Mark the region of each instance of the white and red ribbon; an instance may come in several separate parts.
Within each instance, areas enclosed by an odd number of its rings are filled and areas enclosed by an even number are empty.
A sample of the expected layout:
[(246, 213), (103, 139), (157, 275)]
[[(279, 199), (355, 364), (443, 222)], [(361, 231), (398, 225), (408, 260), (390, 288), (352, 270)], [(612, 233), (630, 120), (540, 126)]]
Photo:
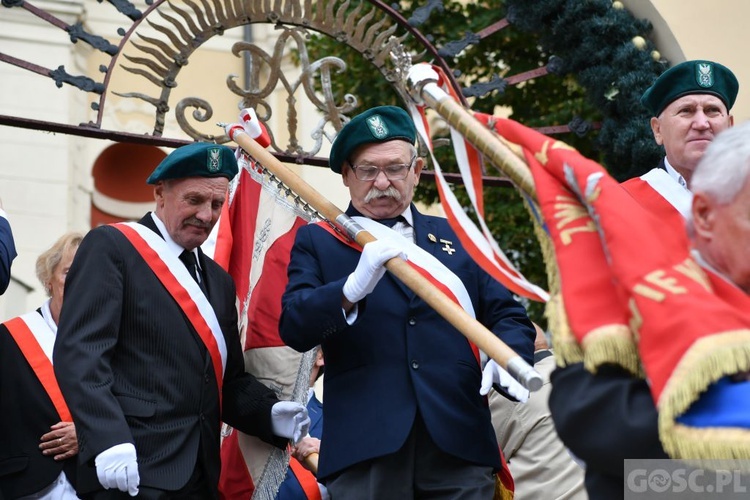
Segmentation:
[(140, 224), (131, 222), (115, 223), (113, 226), (122, 232), (131, 243), (167, 290), (182, 309), (200, 337), (210, 354), (220, 394), (227, 360), (227, 347), (215, 311), (183, 263), (169, 249), (165, 241), (150, 229)]
[[(430, 151), (434, 167), (440, 200), (449, 222), (465, 249), (482, 268), (514, 293), (533, 300), (545, 302), (549, 299), (549, 294), (543, 289), (527, 280), (513, 265), (504, 253), (492, 235), (484, 219), (484, 206), (482, 186), (482, 173), (477, 152), (452, 126), (450, 129), (458, 166), (466, 189), (481, 227), (481, 231), (468, 216), (451, 190), (433, 153), (428, 124), (423, 108), (409, 103), (409, 109), (417, 130)], [(440, 77), (439, 84), (448, 95), (457, 100), (455, 93), (449, 85), (440, 68), (432, 66)]]
[(60, 417), (61, 421), (72, 422), (72, 417), (55, 377), (52, 361), (52, 351), (54, 344), (55, 334), (37, 312), (31, 312), (10, 320), (4, 323), (16, 343), (48, 395)]

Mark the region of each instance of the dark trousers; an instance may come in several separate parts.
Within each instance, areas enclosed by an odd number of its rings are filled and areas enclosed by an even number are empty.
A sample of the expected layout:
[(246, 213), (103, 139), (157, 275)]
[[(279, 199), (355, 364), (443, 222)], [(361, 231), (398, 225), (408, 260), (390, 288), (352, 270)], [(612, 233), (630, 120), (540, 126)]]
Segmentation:
[(495, 477), (491, 467), (473, 464), (448, 454), (439, 449), (430, 436), (419, 413), (404, 446), (396, 453), (373, 459), (352, 466), (325, 482), (332, 500), (428, 499), (433, 500), (490, 500), (494, 497)]
[(199, 459), (196, 464), (194, 471), (185, 486), (175, 491), (169, 491), (156, 488), (146, 487), (139, 487), (139, 494), (135, 497), (131, 497), (127, 492), (123, 492), (115, 489), (101, 490), (82, 496), (83, 500), (127, 500), (131, 499), (156, 500), (208, 500), (218, 498), (218, 494), (214, 487), (209, 485), (203, 472), (201, 464)]

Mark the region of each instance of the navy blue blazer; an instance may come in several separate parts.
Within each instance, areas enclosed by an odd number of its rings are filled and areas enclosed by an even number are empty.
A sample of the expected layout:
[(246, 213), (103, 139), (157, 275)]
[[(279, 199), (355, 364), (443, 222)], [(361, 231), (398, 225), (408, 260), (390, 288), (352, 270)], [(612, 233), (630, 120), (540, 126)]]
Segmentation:
[(6, 218), (0, 216), (0, 294), (4, 293), (8, 286), (11, 274), (11, 266), (12, 262), (17, 255), (13, 237), (10, 225)]
[[(294, 349), (304, 352), (321, 343), (327, 363), (324, 390), (326, 402), (318, 476), (319, 481), (358, 462), (396, 452), (403, 445), (419, 412), (436, 444), (445, 452), (471, 462), (500, 468), (500, 457), (486, 399), (479, 395), (481, 372), (467, 339), (398, 280), (387, 272), (369, 296), (359, 303), (359, 313), (353, 325), (348, 325), (342, 311), (342, 288), (347, 276), (355, 269), (361, 253), (337, 240), (324, 229), (316, 225), (307, 225), (297, 232), (288, 270), (289, 281), (282, 299), (280, 333), (283, 340)], [(533, 356), (534, 331), (524, 309), (505, 288), (480, 268), (462, 247), (445, 219), (421, 214), (412, 206), (416, 244), (437, 258), (462, 280), (471, 297), (478, 320), (531, 363)]]

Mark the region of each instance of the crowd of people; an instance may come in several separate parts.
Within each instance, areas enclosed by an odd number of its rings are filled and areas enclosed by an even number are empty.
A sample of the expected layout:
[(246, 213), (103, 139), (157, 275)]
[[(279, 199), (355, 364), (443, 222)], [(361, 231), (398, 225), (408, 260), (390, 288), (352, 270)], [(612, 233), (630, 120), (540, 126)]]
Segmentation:
[[(287, 345), (302, 352), (321, 347), (311, 375), (311, 388), (324, 369), (324, 407), (311, 390), (307, 404), (279, 400), (273, 391), (244, 371), (232, 278), (201, 250), (225, 204), (229, 182), (239, 171), (233, 150), (223, 145), (196, 143), (177, 148), (158, 165), (146, 182), (154, 186), (155, 208), (139, 221), (99, 226), (86, 234), (66, 233), (37, 259), (37, 275), (49, 298), (39, 309), (0, 324), (0, 399), (5, 400), (0, 433), (0, 498), (70, 498), (219, 499), (220, 422), (286, 450), (294, 457), (277, 499), (489, 499), (515, 490), (517, 499), (611, 499), (623, 496), (623, 460), (630, 458), (666, 458), (657, 427), (657, 411), (647, 382), (612, 364), (591, 373), (579, 362), (555, 368), (554, 347), (510, 292), (476, 264), (445, 219), (421, 213), (412, 200), (426, 161), (418, 155), (416, 130), (410, 116), (398, 106), (378, 106), (356, 116), (345, 125), (332, 144), (329, 165), (350, 192), (347, 214), (379, 238), (361, 247), (347, 243), (322, 223), (299, 228), (291, 253), (278, 331)], [(750, 265), (745, 257), (750, 239), (750, 123), (734, 127), (730, 112), (740, 86), (730, 69), (711, 61), (686, 61), (664, 72), (643, 95), (655, 141), (665, 148), (665, 159), (653, 170), (622, 185), (638, 201), (665, 221), (665, 232), (688, 230), (696, 262), (750, 294)], [(460, 292), (468, 297), (478, 321), (544, 375), (543, 390), (527, 396), (509, 386), (506, 373), (408, 287), (385, 270), (387, 261), (427, 253), (445, 271), (458, 277)], [(8, 219), (0, 203), (0, 293), (6, 290), (16, 252)], [(313, 454), (320, 454), (314, 477), (301, 466)], [(486, 397), (486, 380), (492, 380), (493, 391)]]

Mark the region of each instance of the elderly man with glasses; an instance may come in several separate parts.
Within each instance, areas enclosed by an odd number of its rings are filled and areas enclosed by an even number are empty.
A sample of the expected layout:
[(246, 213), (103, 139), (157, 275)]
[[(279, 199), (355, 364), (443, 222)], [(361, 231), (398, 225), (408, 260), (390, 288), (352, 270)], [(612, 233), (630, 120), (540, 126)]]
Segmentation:
[[(341, 131), (332, 145), (329, 167), (340, 175), (352, 198), (347, 213), (373, 232), (378, 239), (359, 250), (338, 239), (320, 223), (299, 228), (288, 268), (289, 281), (282, 300), (281, 335), (286, 343), (301, 352), (321, 344), (326, 358), (325, 411), (317, 480), (325, 484), (333, 499), (429, 498), (434, 499), (492, 499), (496, 473), (503, 465), (486, 400), (479, 392), (484, 373), (475, 347), (407, 287), (385, 271), (384, 263), (393, 257), (421, 250), (430, 254), (456, 275), (467, 291), (478, 320), (530, 362), (533, 356), (534, 330), (524, 309), (503, 286), (479, 268), (461, 245), (445, 219), (421, 214), (411, 202), (424, 164), (415, 147), (416, 131), (410, 116), (399, 107), (383, 106), (370, 109), (353, 118)], [(487, 378), (483, 394), (492, 383)]]

